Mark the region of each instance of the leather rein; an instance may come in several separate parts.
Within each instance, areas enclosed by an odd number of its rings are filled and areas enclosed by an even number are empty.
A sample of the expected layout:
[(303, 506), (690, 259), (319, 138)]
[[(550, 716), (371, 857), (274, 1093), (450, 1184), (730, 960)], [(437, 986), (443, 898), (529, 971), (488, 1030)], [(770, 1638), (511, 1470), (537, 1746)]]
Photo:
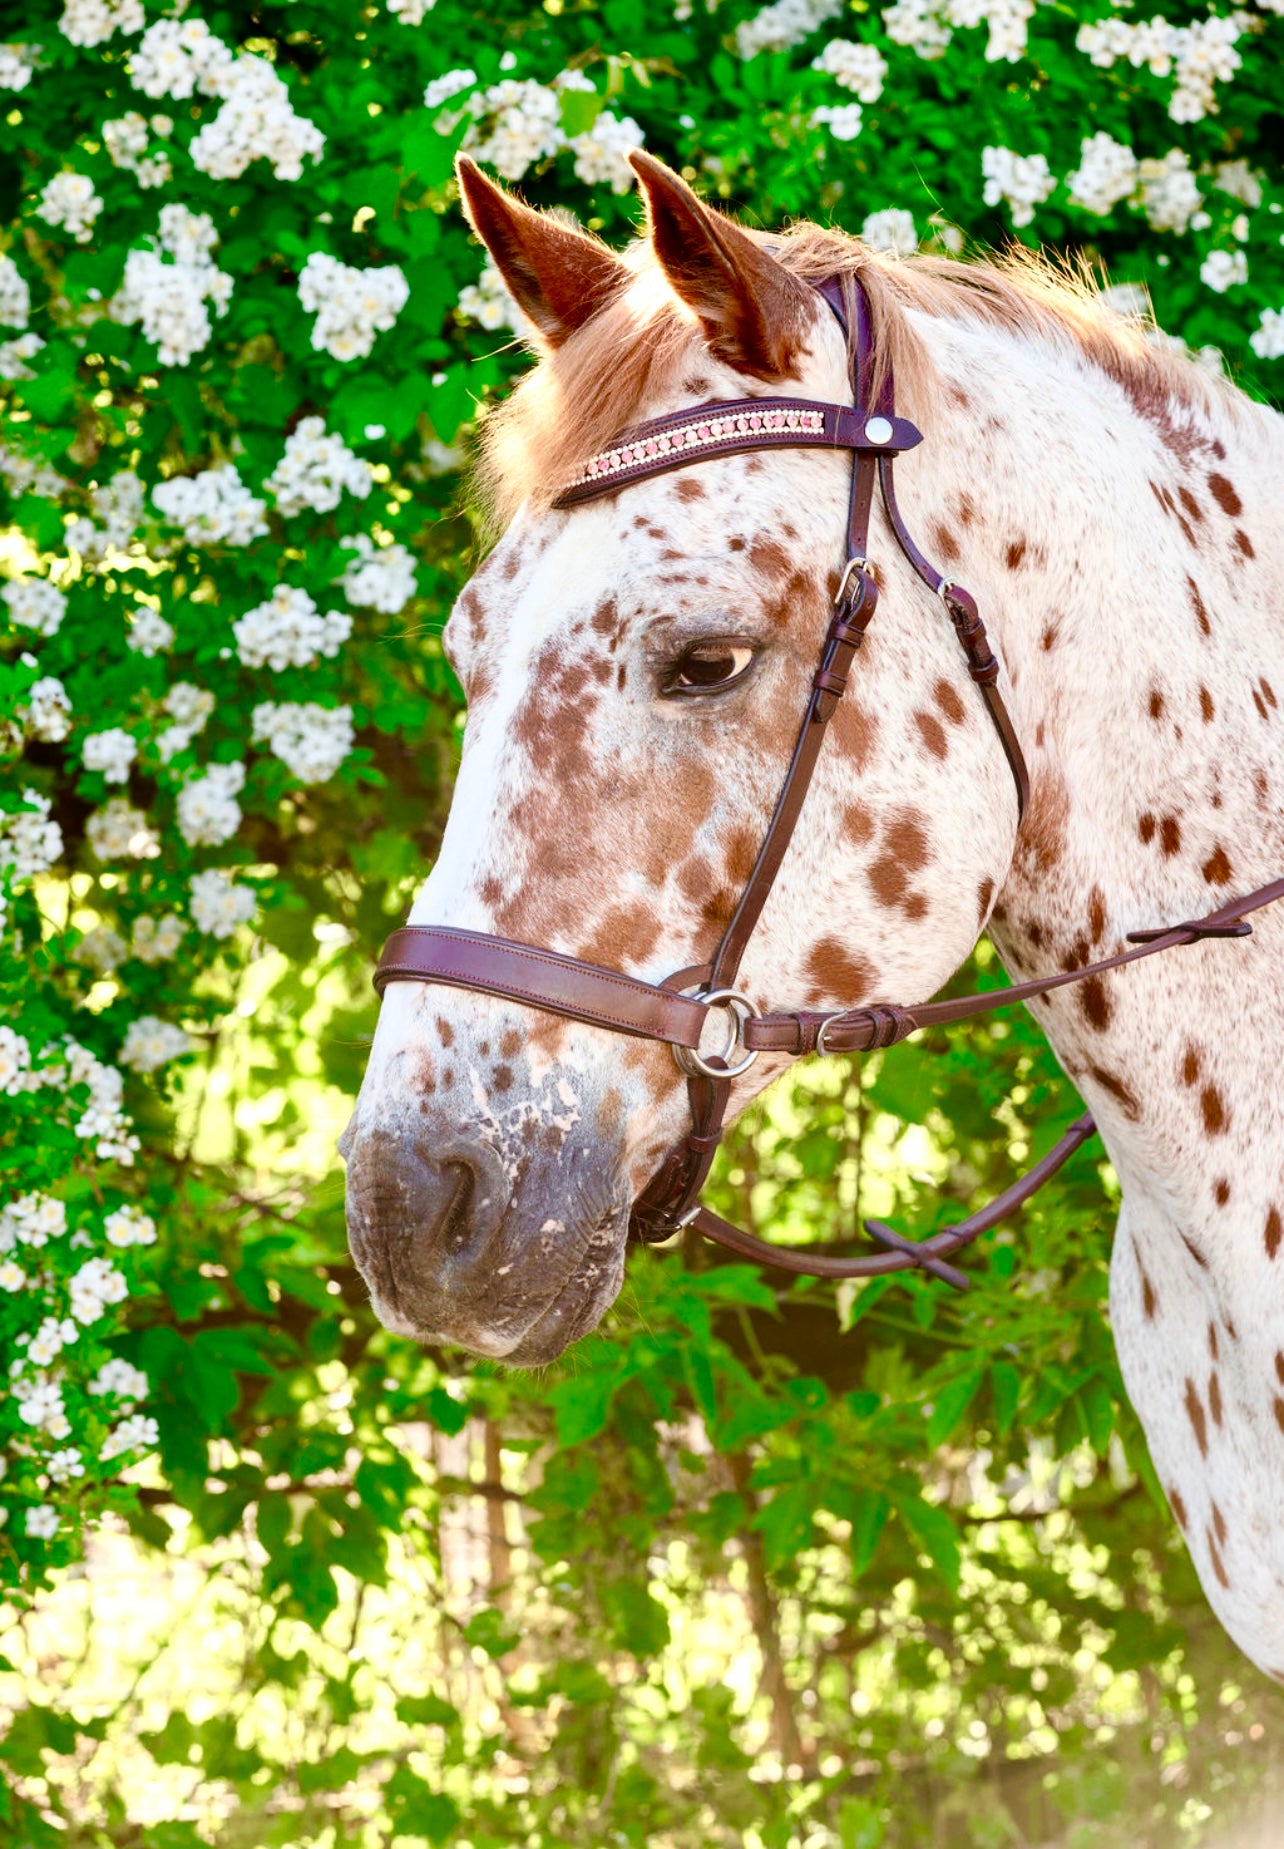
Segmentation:
[[(894, 458), (922, 441), (920, 431), (897, 415), (891, 371), (869, 410), (870, 316), (862, 288), (854, 277), (815, 284), (849, 340), (854, 404), (847, 406), (777, 396), (704, 403), (637, 426), (593, 458), (553, 504), (567, 509), (708, 457), (783, 447), (850, 451), (853, 459), (844, 561), (828, 630), (775, 810), (742, 895), (711, 961), (654, 984), (550, 950), (489, 934), (432, 926), (406, 926), (389, 936), (373, 979), (380, 997), (390, 982), (415, 981), (473, 989), (612, 1031), (668, 1044), (687, 1078), (691, 1126), (634, 1203), (630, 1230), (645, 1243), (663, 1242), (687, 1225), (742, 1257), (804, 1275), (859, 1279), (917, 1267), (964, 1291), (968, 1279), (947, 1260), (1022, 1204), (1096, 1131), (1090, 1113), (1079, 1118), (1046, 1156), (985, 1208), (926, 1240), (912, 1242), (881, 1222), (866, 1220), (864, 1229), (885, 1249), (855, 1257), (773, 1245), (734, 1226), (698, 1202), (723, 1133), (733, 1083), (761, 1054), (840, 1055), (890, 1047), (921, 1028), (952, 1023), (1112, 971), (1183, 943), (1249, 935), (1246, 915), (1284, 896), (1284, 878), (1192, 922), (1128, 934), (1129, 949), (1083, 967), (980, 994), (905, 1007), (878, 1005), (827, 1012), (761, 1012), (735, 987), (743, 955), (796, 828), (825, 737), (877, 604), (878, 589), (866, 556), (875, 487), (900, 550), (950, 618), (1013, 775), (1020, 821), (1027, 808), (1030, 778), (999, 684), (1000, 671), (974, 600), (963, 587), (939, 574), (910, 537), (896, 504), (893, 477)], [(705, 1056), (699, 1046), (713, 1014), (722, 1016), (727, 1036), (720, 1052)]]

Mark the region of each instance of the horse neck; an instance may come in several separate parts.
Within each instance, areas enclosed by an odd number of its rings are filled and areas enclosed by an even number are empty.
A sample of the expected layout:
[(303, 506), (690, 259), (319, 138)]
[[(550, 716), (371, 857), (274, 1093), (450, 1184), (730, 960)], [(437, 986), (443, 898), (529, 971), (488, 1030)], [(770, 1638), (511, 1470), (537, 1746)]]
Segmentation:
[[(1031, 765), (1033, 799), (993, 915), (994, 938), (1014, 973), (1041, 975), (1114, 952), (1127, 931), (1195, 917), (1284, 873), (1284, 550), (1273, 516), (1284, 480), (1284, 421), (1259, 407), (1145, 402), (1076, 354), (1036, 349), (987, 330), (949, 328), (935, 355), (945, 380), (935, 477), (918, 488), (927, 535), (980, 600), (1007, 671), (1015, 719)], [(1232, 1121), (1247, 1122), (1275, 1079), (1283, 1002), (1262, 979), (1284, 950), (1284, 907), (1257, 919), (1254, 943), (1197, 945), (1102, 981), (1088, 981), (1035, 1009), (1059, 1057), (1098, 1114), (1116, 1165), (1142, 1173), (1181, 1157), (1192, 1108), (1217, 1165)], [(1262, 1158), (1278, 1182), (1278, 1155)]]

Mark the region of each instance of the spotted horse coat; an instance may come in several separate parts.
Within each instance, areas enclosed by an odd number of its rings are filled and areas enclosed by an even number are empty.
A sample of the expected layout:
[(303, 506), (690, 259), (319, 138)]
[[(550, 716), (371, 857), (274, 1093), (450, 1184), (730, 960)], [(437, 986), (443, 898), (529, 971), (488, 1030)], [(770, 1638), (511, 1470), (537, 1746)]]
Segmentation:
[[(625, 427), (712, 397), (845, 399), (849, 370), (841, 331), (806, 279), (856, 273), (923, 445), (899, 465), (906, 522), (982, 602), (1033, 778), (1023, 823), (1004, 758), (941, 611), (876, 517), (870, 546), (881, 602), (792, 843), (743, 962), (742, 985), (759, 1008), (926, 999), (953, 973), (985, 926), (1020, 978), (1077, 966), (1121, 948), (1127, 931), (1194, 916), (1279, 874), (1284, 858), (1284, 486), (1284, 421), (1148, 342), (1097, 300), (1037, 267), (889, 261), (816, 226), (762, 238), (707, 210), (670, 170), (639, 154), (647, 234), (625, 259), (558, 219), (532, 212), (462, 163), (466, 207), (528, 322), (539, 363), (488, 424), (484, 484), (506, 532), (460, 597), (446, 639), (470, 698), (463, 762), (444, 842), (410, 920), (501, 934), (656, 980), (708, 958), (763, 839), (829, 614), (845, 525), (847, 457), (798, 451), (730, 455), (627, 487), (570, 513), (551, 508), (557, 489)], [(1095, 1114), (1123, 1190), (1111, 1270), (1111, 1316), (1126, 1384), (1213, 1608), (1250, 1658), (1284, 1681), (1284, 914), (1273, 908), (1244, 945), (1197, 944), (1031, 1004), (1059, 1058)], [(592, 1327), (620, 1289), (630, 1203), (686, 1124), (685, 1084), (668, 1051), (476, 993), (395, 982), (387, 990), (366, 1078), (346, 1140), (351, 1247), (389, 1328), (534, 1366)], [(783, 1064), (763, 1058), (735, 1087), (740, 1109)]]

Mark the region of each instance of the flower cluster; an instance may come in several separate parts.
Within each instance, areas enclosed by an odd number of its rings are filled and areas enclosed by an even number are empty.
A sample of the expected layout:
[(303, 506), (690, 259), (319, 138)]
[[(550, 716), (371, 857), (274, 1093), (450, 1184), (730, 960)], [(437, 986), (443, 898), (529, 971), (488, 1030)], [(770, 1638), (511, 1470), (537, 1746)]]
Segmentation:
[(243, 546), (269, 531), (264, 519), (265, 503), (245, 488), (234, 465), (225, 463), (190, 476), (175, 476), (157, 485), (152, 494), (152, 501), (167, 521), (182, 528), (187, 543), (198, 545), (222, 543)]
[(257, 900), (252, 888), (236, 883), (221, 868), (210, 868), (193, 876), (190, 885), (190, 906), (192, 918), (198, 930), (218, 939), (228, 939), (240, 925), (248, 922), (256, 910)]
[(399, 613), (415, 593), (415, 562), (409, 550), (398, 543), (379, 548), (367, 533), (359, 533), (348, 543), (356, 547), (357, 557), (344, 573), (341, 584), (345, 598), (354, 606), (370, 608), (392, 616)]
[(985, 183), (983, 195), (985, 203), (991, 207), (1005, 201), (1010, 207), (1013, 224), (1018, 227), (1030, 224), (1036, 207), (1050, 195), (1057, 183), (1043, 154), (1021, 156), (1003, 147), (986, 147), (982, 153), (982, 171)]
[(345, 705), (327, 709), (315, 703), (264, 703), (255, 706), (252, 716), (252, 739), (266, 744), (301, 783), (323, 782), (334, 774), (352, 749), (354, 738), (351, 708)]
[(87, 243), (103, 204), (89, 178), (77, 172), (63, 172), (53, 176), (42, 189), (38, 211), (48, 224), (66, 231), (76, 242)]
[(851, 91), (864, 103), (875, 103), (882, 93), (888, 70), (886, 61), (875, 47), (844, 39), (833, 39), (810, 65), (812, 69), (832, 76), (840, 86)]
[(143, 812), (121, 797), (114, 797), (89, 817), (86, 823), (86, 835), (90, 848), (99, 860), (106, 863), (127, 859), (139, 860), (156, 858), (160, 852), (159, 838)]
[(127, 256), (123, 284), (112, 305), (116, 319), (126, 324), (142, 323), (144, 335), (157, 346), (160, 364), (184, 366), (209, 343), (212, 331), (207, 302), (218, 315), (226, 312), (232, 289), (231, 279), (214, 265), (211, 252), (219, 239), (208, 214), (194, 214), (178, 203), (162, 208), (156, 248), (133, 248)]
[(8, 256), (0, 256), (0, 326), (19, 329), (26, 328), (30, 310), (30, 294), (29, 285), (14, 260)]
[(569, 137), (563, 125), (562, 98), (568, 91), (594, 96), (594, 86), (582, 72), (567, 69), (548, 86), (531, 79), (506, 78), (468, 97), (467, 108), (476, 119), (465, 140), (464, 147), (509, 179), (519, 179), (533, 166), (566, 150), (573, 152), (575, 173), (586, 185), (609, 184), (616, 193), (626, 192), (634, 179), (626, 156), (644, 142), (642, 132), (635, 120), (600, 109), (589, 129)]
[(167, 763), (179, 752), (186, 749), (203, 729), (215, 705), (213, 694), (191, 683), (177, 682), (168, 690), (161, 707), (175, 721), (158, 735), (157, 748), (162, 760)]
[(494, 331), (506, 327), (519, 332), (523, 325), (523, 317), (494, 264), (487, 258), (476, 283), (467, 285), (461, 290), (457, 305), (459, 313), (487, 330)]
[(327, 434), (321, 416), (305, 417), (287, 439), (284, 455), (264, 485), (274, 496), (279, 513), (288, 517), (307, 509), (325, 513), (337, 508), (345, 491), (361, 499), (369, 494), (373, 481), (369, 465), (357, 457), (337, 436)]
[(131, 1022), (119, 1055), (122, 1064), (137, 1072), (150, 1073), (171, 1060), (188, 1052), (192, 1044), (187, 1034), (180, 1029), (152, 1015), (143, 1015)]
[(34, 73), (35, 65), (30, 48), (21, 43), (0, 44), (0, 89), (15, 92), (25, 89)]
[(91, 488), (89, 496), (90, 513), (73, 519), (67, 527), (65, 538), (67, 546), (91, 561), (105, 560), (112, 550), (126, 548), (137, 531), (144, 510), (144, 491), (142, 482), (134, 471), (125, 469)]
[(202, 775), (187, 783), (180, 791), (177, 802), (177, 823), (184, 840), (190, 845), (219, 845), (233, 836), (241, 822), (242, 812), (236, 798), (244, 786), (246, 773), (244, 763), (214, 764)]
[(918, 235), (912, 214), (901, 208), (884, 208), (869, 215), (862, 224), (860, 234), (863, 241), (872, 248), (902, 257), (912, 255), (918, 248)]
[(1034, 0), (898, 0), (883, 13), (883, 27), (892, 41), (912, 49), (923, 58), (938, 58), (949, 46), (955, 30), (987, 25), (988, 37), (984, 55), (987, 62), (1015, 61), (1026, 55), (1029, 23), (1034, 11)]
[(776, 0), (736, 28), (735, 39), (737, 52), (744, 59), (749, 59), (764, 51), (780, 52), (802, 42), (821, 25), (842, 11), (842, 0)]
[(377, 333), (390, 329), (409, 297), (409, 286), (402, 270), (394, 265), (368, 269), (353, 268), (323, 253), (312, 252), (299, 276), (298, 293), (303, 309), (317, 316), (312, 332), (312, 346), (343, 362), (368, 356)]
[(1115, 16), (1080, 26), (1075, 44), (1097, 67), (1107, 69), (1123, 59), (1135, 68), (1147, 67), (1156, 76), (1165, 77), (1175, 72), (1176, 81), (1169, 105), (1170, 118), (1179, 123), (1195, 123), (1216, 110), (1215, 84), (1229, 82), (1243, 61), (1235, 46), (1249, 22), (1244, 14), (1213, 15), (1180, 27), (1157, 15), (1146, 21), (1131, 22)]
[(478, 80), (476, 72), (470, 68), (460, 68), (445, 73), (431, 81), (425, 88), (423, 99), (425, 108), (432, 110), (438, 109), (447, 101), (474, 87)]
[(0, 596), (8, 609), (10, 620), (15, 624), (32, 629), (44, 637), (56, 634), (63, 620), (67, 604), (67, 596), (45, 578), (21, 578), (8, 582)]
[(1120, 201), (1129, 197), (1138, 185), (1139, 163), (1132, 149), (1104, 132), (1098, 132), (1081, 143), (1081, 166), (1067, 177), (1066, 183), (1072, 200), (1085, 210), (1100, 215), (1107, 213)]
[(106, 121), (103, 126), (104, 145), (113, 165), (134, 175), (143, 189), (151, 189), (166, 184), (172, 177), (172, 165), (167, 151), (150, 152), (154, 137), (166, 137), (172, 130), (173, 124), (170, 118), (158, 114), (150, 123), (139, 111), (129, 111), (124, 116)]
[(320, 656), (334, 657), (351, 632), (353, 619), (345, 613), (334, 611), (321, 616), (312, 597), (302, 589), (278, 584), (271, 599), (254, 607), (232, 625), (240, 661), (249, 668), (267, 666), (278, 672), (290, 667), (313, 666)]
[(143, 0), (65, 0), (64, 11), (59, 23), (60, 30), (73, 45), (93, 48), (111, 38), (115, 33), (132, 34), (141, 30), (145, 22)]
[(131, 735), (120, 727), (115, 727), (87, 735), (83, 740), (82, 755), (86, 769), (100, 772), (108, 783), (125, 783), (128, 779), (130, 767), (137, 753), (137, 744)]

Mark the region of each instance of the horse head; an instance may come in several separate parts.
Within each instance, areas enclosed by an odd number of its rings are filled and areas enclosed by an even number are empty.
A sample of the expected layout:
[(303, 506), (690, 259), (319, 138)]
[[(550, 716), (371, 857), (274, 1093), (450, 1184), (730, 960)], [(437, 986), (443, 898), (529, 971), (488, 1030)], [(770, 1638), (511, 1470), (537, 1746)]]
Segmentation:
[[(853, 391), (845, 333), (810, 281), (834, 266), (840, 238), (810, 228), (768, 240), (707, 209), (671, 170), (642, 154), (635, 161), (648, 206), (646, 237), (624, 258), (561, 219), (533, 211), (460, 163), (467, 211), (526, 320), (539, 363), (486, 426), (484, 485), (507, 531), (458, 599), (444, 641), (469, 698), (463, 758), (441, 853), (415, 903), (410, 922), (497, 934), (656, 982), (708, 962), (745, 886), (781, 788), (842, 573), (851, 464), (848, 454), (787, 449), (707, 458), (568, 509), (553, 503), (588, 458), (630, 426), (712, 400), (795, 397), (849, 404)], [(598, 1321), (621, 1287), (632, 1203), (687, 1125), (687, 1085), (669, 1049), (493, 996), (395, 981), (387, 987), (365, 1083), (346, 1140), (350, 1241), (379, 1315), (391, 1329), (531, 1366), (549, 1360)], [(831, 727), (805, 808), (736, 980), (753, 1004), (829, 1009), (931, 995), (970, 952), (1011, 862), (1018, 817), (1011, 777), (940, 604), (876, 524), (872, 542), (880, 610)], [(733, 1085), (731, 1117), (788, 1061), (765, 1056)], [(874, 337), (907, 344), (904, 316), (890, 314)], [(843, 261), (860, 261), (859, 246), (841, 239)]]

